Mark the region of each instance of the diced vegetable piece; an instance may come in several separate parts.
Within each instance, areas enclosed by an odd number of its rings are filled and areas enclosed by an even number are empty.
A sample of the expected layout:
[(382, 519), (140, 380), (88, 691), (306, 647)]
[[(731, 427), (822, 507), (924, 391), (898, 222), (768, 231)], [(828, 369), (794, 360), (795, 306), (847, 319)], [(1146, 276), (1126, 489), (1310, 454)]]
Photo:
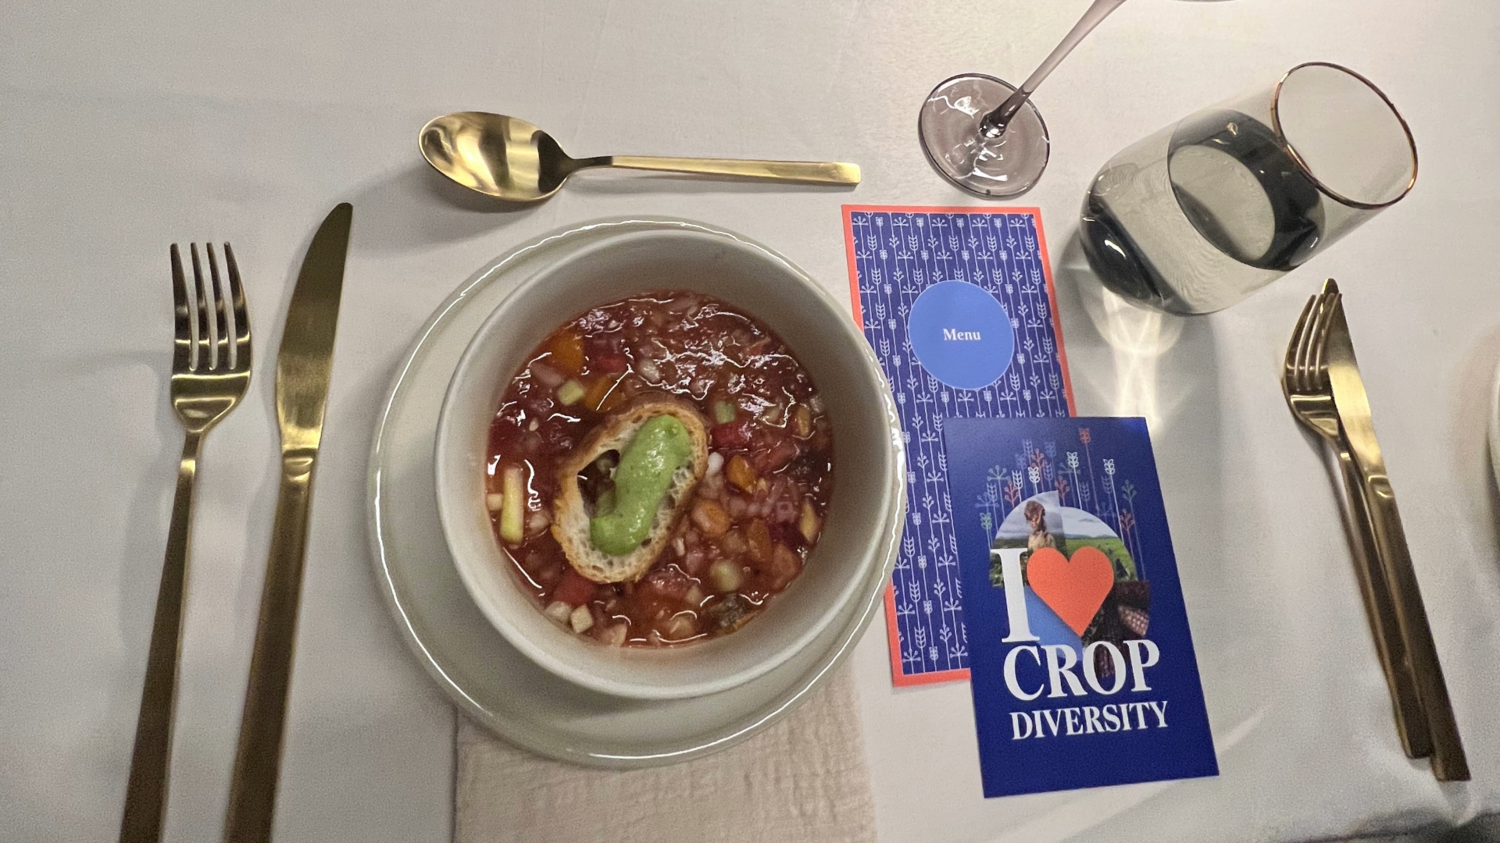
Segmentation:
[(599, 372), (610, 374), (617, 374), (624, 373), (629, 367), (629, 361), (623, 354), (613, 353), (607, 353), (599, 356), (593, 360), (591, 368)]
[(569, 379), (557, 389), (557, 399), (563, 406), (571, 406), (586, 396), (587, 390), (577, 379)]
[(688, 605), (695, 607), (701, 606), (706, 598), (706, 595), (698, 584), (693, 584), (685, 595), (684, 600)]
[(524, 539), (524, 520), (526, 505), (526, 491), (524, 487), (523, 467), (516, 465), (509, 465), (504, 470), (503, 500), (500, 529), (502, 539), (507, 542), (518, 543)]
[(565, 380), (565, 375), (556, 369), (541, 362), (533, 362), (530, 368), (531, 373), (538, 383), (549, 389), (559, 386)]
[(662, 626), (661, 633), (664, 639), (670, 641), (682, 641), (695, 636), (698, 632), (696, 618), (692, 613), (685, 612), (676, 614)]
[(502, 493), (488, 493), (486, 496), (486, 508), (492, 513), (498, 513), (502, 508), (504, 497)]
[(572, 612), (569, 618), (569, 624), (575, 633), (582, 633), (586, 631), (594, 625), (593, 615), (587, 606), (582, 605), (575, 608)]
[(735, 454), (728, 462), (725, 469), (727, 479), (733, 484), (743, 490), (749, 491), (754, 487), (758, 478), (754, 469), (742, 455)]
[(691, 520), (707, 538), (718, 538), (725, 535), (731, 523), (728, 515), (723, 508), (713, 501), (700, 498), (695, 503), (691, 512)]
[(742, 569), (738, 563), (728, 560), (719, 560), (712, 565), (708, 572), (708, 579), (713, 588), (720, 593), (732, 592), (738, 590), (743, 583), (744, 578)]
[(799, 449), (796, 443), (786, 438), (781, 438), (767, 450), (756, 455), (755, 467), (763, 473), (773, 473), (785, 467), (798, 455)]
[(734, 404), (728, 401), (719, 400), (715, 402), (713, 406), (714, 418), (715, 422), (721, 424), (732, 422), (735, 418), (736, 412), (736, 408)]
[(785, 545), (777, 543), (773, 552), (771, 563), (768, 573), (769, 584), (776, 590), (782, 589), (794, 579), (801, 570), (802, 564), (800, 556)]
[(636, 392), (635, 386), (627, 374), (618, 382), (617, 387), (610, 392), (601, 403), (598, 412), (605, 413), (613, 412)]
[(570, 567), (563, 573), (562, 579), (552, 593), (552, 600), (561, 601), (573, 606), (577, 606), (587, 603), (594, 593), (596, 588), (596, 584), (585, 578)]
[(626, 625), (622, 623), (616, 623), (602, 628), (596, 634), (597, 640), (609, 646), (623, 646), (626, 640), (628, 632)]
[(582, 371), (584, 359), (583, 336), (574, 330), (565, 330), (557, 333), (547, 347), (551, 355), (549, 359), (553, 367), (568, 376), (576, 376)]
[(692, 582), (676, 565), (653, 568), (641, 581), (639, 587), (648, 593), (672, 600), (681, 600), (692, 586)]
[(636, 372), (648, 383), (658, 383), (662, 378), (660, 370), (656, 362), (647, 358), (642, 358), (636, 362)]
[(712, 427), (710, 433), (714, 448), (718, 450), (730, 450), (743, 449), (749, 446), (752, 437), (754, 421), (749, 418), (724, 424), (719, 424)]
[(738, 530), (727, 533), (720, 542), (720, 549), (724, 556), (729, 557), (734, 557), (743, 554), (747, 548), (747, 544), (745, 538)]
[(543, 610), (545, 615), (558, 623), (567, 624), (574, 608), (567, 603), (559, 600), (554, 600)]
[(584, 405), (593, 411), (607, 411), (605, 404), (615, 390), (623, 376), (609, 375), (595, 378), (592, 382), (583, 398)]
[(769, 529), (766, 523), (758, 519), (750, 523), (746, 530), (746, 536), (749, 557), (757, 564), (763, 564), (771, 559), (773, 550)]
[(561, 579), (564, 569), (569, 568), (565, 563), (561, 563), (556, 560), (543, 560), (539, 567), (532, 571), (532, 578), (540, 585), (546, 587), (553, 586)]
[(715, 451), (710, 453), (707, 460), (706, 473), (706, 477), (714, 477), (721, 471), (725, 463), (723, 455)]
[(721, 634), (739, 628), (754, 614), (753, 607), (742, 595), (733, 594), (712, 604), (704, 611), (704, 621), (712, 626)]
[(816, 542), (821, 526), (820, 518), (814, 510), (810, 501), (805, 499), (802, 504), (798, 525), (799, 531), (808, 544), (812, 545)]
[(538, 510), (531, 513), (526, 524), (528, 535), (537, 535), (545, 531), (550, 524), (551, 518), (547, 511), (543, 510)]
[(799, 438), (806, 438), (811, 435), (813, 429), (811, 413), (807, 406), (799, 404), (794, 408), (792, 419), (796, 434)]

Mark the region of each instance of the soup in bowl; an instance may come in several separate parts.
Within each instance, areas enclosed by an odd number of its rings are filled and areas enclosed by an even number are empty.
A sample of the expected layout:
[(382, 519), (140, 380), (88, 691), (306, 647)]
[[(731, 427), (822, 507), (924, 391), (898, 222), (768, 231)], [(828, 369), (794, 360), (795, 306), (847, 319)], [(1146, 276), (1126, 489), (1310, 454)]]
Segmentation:
[(847, 314), (798, 269), (762, 246), (686, 225), (622, 233), (573, 251), (522, 283), (483, 324), (459, 363), (440, 414), (436, 456), (438, 508), (460, 577), (482, 611), (507, 640), (543, 667), (583, 687), (627, 698), (679, 698), (718, 692), (762, 675), (802, 648), (854, 602), (884, 587), (877, 572), (899, 526), (902, 456), (887, 386), (869, 348)]

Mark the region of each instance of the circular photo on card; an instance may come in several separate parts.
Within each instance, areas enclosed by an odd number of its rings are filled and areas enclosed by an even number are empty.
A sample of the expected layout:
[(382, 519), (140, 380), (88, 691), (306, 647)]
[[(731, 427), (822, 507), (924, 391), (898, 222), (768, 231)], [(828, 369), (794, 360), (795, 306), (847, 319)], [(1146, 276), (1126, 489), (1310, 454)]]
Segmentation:
[[(1099, 513), (1062, 503), (1059, 491), (1041, 492), (1020, 500), (1018, 484), (1028, 481), (1029, 469), (1017, 479), (997, 467), (995, 474), (1002, 501), (1016, 504), (995, 524), (995, 514), (981, 512), (982, 522), (988, 515), (987, 533), (991, 535), (989, 581), (993, 587), (1005, 589), (1007, 572), (1021, 577), (1030, 629), (1045, 644), (1063, 644), (1080, 648), (1100, 639), (1118, 644), (1132, 637), (1144, 637), (1149, 625), (1150, 593), (1129, 542), (1133, 528), (1128, 511), (1102, 507)], [(1097, 669), (1109, 671), (1113, 668), (1102, 658)], [(1117, 521), (1126, 538), (1109, 521)]]
[[(1029, 552), (1022, 557), (1023, 573), (1032, 553), (1043, 548), (1055, 549), (1070, 558), (1081, 548), (1090, 547), (1101, 551), (1111, 564), (1113, 581), (1138, 580), (1135, 560), (1126, 544), (1109, 524), (1094, 514), (1079, 508), (1060, 504), (1058, 492), (1044, 492), (1027, 499), (1012, 509), (998, 525), (992, 538), (992, 550), (1008, 547), (1024, 547)], [(992, 565), (990, 577), (993, 586), (1004, 587), (1003, 575), (998, 567)]]

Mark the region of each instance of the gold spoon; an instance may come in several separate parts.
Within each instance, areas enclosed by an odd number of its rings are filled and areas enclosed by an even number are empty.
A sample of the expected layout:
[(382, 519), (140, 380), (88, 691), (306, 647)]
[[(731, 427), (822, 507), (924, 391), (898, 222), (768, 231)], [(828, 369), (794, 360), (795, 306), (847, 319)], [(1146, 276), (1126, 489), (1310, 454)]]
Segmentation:
[(858, 165), (842, 163), (629, 156), (604, 156), (577, 160), (566, 155), (554, 139), (539, 128), (517, 118), (482, 112), (456, 112), (430, 120), (421, 130), (419, 143), (423, 156), (439, 172), (461, 185), (484, 194), (512, 202), (538, 201), (554, 194), (568, 177), (582, 168), (611, 167), (820, 184), (859, 184), (860, 172)]

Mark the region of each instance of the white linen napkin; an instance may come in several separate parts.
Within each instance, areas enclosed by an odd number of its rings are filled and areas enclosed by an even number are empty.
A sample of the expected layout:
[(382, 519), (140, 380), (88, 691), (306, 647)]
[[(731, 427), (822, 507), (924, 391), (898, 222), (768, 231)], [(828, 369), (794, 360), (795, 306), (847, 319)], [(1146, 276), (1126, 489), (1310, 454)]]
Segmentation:
[(875, 838), (874, 809), (854, 684), (848, 667), (843, 667), (806, 702), (769, 729), (725, 751), (672, 766), (626, 771), (589, 769), (537, 756), (505, 743), (465, 717), (458, 718), (454, 843), (542, 843), (546, 841), (632, 843), (727, 843), (743, 841), (762, 843), (865, 843)]

